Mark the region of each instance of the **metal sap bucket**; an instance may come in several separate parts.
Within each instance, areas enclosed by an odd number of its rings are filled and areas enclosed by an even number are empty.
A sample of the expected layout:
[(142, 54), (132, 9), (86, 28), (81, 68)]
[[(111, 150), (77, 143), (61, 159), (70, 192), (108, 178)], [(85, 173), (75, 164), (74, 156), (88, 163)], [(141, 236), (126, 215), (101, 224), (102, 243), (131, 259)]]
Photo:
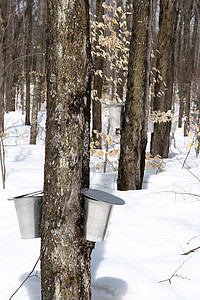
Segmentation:
[(154, 123), (153, 122), (149, 122), (148, 125), (148, 133), (153, 133), (154, 131)]
[(121, 205), (125, 204), (124, 200), (106, 192), (94, 189), (88, 189), (82, 191), (84, 198), (84, 223), (83, 234), (84, 238), (90, 241), (99, 242), (104, 241), (107, 230), (109, 221), (113, 207), (113, 205)]
[(110, 128), (113, 132), (114, 131), (117, 129), (121, 129), (122, 115), (125, 103), (117, 103), (115, 104), (109, 105), (107, 106), (110, 118)]
[(175, 122), (171, 122), (171, 133), (175, 133), (175, 129), (176, 131), (178, 121), (173, 121)]
[[(40, 236), (40, 229), (42, 213), (42, 208), (43, 196), (38, 196), (36, 195), (37, 193), (33, 194), (28, 194), (8, 199), (9, 200), (14, 200), (15, 207), (17, 215), (18, 222), (21, 236), (22, 239), (28, 239), (39, 238)], [(39, 195), (42, 192), (38, 192)]]

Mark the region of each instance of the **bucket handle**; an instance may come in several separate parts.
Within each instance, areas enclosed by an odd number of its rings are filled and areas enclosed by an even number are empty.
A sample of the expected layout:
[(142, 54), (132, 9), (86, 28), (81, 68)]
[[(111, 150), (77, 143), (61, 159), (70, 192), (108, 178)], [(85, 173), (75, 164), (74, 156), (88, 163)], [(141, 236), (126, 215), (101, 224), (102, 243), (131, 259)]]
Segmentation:
[(43, 194), (43, 190), (35, 192), (34, 192), (22, 195), (14, 197), (9, 198), (8, 200), (12, 200), (24, 197), (35, 196), (36, 195)]

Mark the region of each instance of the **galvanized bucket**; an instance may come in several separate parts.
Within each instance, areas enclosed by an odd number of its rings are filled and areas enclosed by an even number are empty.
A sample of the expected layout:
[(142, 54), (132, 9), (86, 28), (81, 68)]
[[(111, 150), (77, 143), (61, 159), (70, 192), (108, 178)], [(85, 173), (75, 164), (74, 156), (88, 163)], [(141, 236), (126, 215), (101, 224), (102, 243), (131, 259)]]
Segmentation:
[[(40, 236), (40, 229), (42, 213), (42, 208), (43, 196), (36, 195), (38, 194), (36, 193), (32, 194), (28, 194), (8, 199), (9, 200), (14, 200), (15, 207), (17, 215), (18, 222), (21, 236), (22, 239), (28, 239), (39, 238)], [(42, 192), (38, 192), (39, 195)]]
[(107, 106), (108, 108), (110, 119), (110, 127), (111, 131), (115, 131), (117, 129), (121, 129), (122, 115), (125, 103), (118, 103), (110, 105)]
[(148, 125), (148, 133), (153, 133), (154, 131), (154, 123), (153, 122), (149, 122)]
[(99, 242), (104, 241), (106, 234), (112, 210), (114, 205), (122, 205), (125, 203), (124, 200), (106, 192), (94, 189), (88, 189), (82, 191), (84, 198), (84, 223), (83, 234), (84, 238), (90, 241)]
[(171, 123), (171, 133), (175, 133), (177, 126), (178, 122), (176, 121), (175, 121)]

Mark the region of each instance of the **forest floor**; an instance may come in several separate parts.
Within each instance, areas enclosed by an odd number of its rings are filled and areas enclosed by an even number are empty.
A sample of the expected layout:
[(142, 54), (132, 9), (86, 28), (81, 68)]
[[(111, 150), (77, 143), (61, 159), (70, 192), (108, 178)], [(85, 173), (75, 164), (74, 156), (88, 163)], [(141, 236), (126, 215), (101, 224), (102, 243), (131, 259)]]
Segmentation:
[[(122, 192), (116, 190), (117, 171), (102, 174), (100, 169), (94, 168), (98, 161), (93, 155), (91, 162), (91, 187), (109, 192), (123, 199), (126, 203), (122, 206), (115, 206), (111, 218), (105, 242), (97, 242), (93, 251), (91, 260), (92, 276), (92, 300), (200, 300), (199, 280), (200, 274), (200, 184), (200, 158), (196, 158), (194, 146), (190, 152), (183, 168), (183, 164), (188, 152), (187, 146), (191, 141), (190, 137), (183, 137), (183, 129), (177, 129), (175, 133), (175, 146), (173, 140), (170, 149), (169, 158), (164, 160), (162, 172), (157, 172), (158, 168), (148, 167), (145, 172), (143, 190)], [(44, 143), (43, 127), (45, 120), (45, 113), (40, 113), (39, 124), (40, 137), (36, 146), (29, 144), (29, 127), (24, 125), (24, 116), (19, 112), (14, 112), (6, 115), (5, 121), (6, 127), (6, 135), (4, 141), (6, 152), (6, 188), (0, 190), (1, 199), (0, 204), (0, 300), (9, 300), (11, 296), (33, 268), (39, 256), (40, 250), (40, 239), (21, 239), (19, 231), (17, 218), (13, 201), (6, 200), (12, 197), (43, 189)], [(32, 275), (12, 298), (16, 300), (40, 300), (40, 264), (38, 263)]]

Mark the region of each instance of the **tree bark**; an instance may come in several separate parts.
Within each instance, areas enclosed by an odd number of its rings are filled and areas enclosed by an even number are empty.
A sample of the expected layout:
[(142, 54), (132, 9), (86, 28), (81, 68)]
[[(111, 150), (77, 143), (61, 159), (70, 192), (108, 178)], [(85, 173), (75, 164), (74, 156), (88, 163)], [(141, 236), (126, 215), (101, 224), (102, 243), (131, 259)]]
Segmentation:
[(89, 160), (90, 128), (90, 89), (92, 69), (89, 35), (89, 7), (88, 0), (47, 0), (47, 111), (44, 190), (43, 213), (41, 231), (41, 265), (42, 299), (47, 300), (65, 299), (70, 300), (86, 300), (91, 298), (90, 285), (90, 256), (94, 243), (84, 240), (82, 236), (83, 218), (83, 206), (81, 190), (89, 187)]
[(133, 2), (133, 25), (130, 49), (129, 63), (126, 104), (122, 129), (121, 140), (121, 146), (118, 176), (118, 189), (122, 190), (137, 189), (141, 189), (145, 164), (145, 155), (147, 139), (148, 102), (149, 78), (149, 27), (151, 23), (151, 6), (152, 4), (150, 0), (146, 0), (142, 2), (138, 0)]
[[(153, 98), (153, 110), (156, 111), (166, 112), (171, 109), (172, 105), (173, 86), (174, 80), (174, 59), (175, 37), (177, 21), (177, 9), (176, 11), (177, 0), (161, 0), (160, 3), (159, 29), (158, 38), (158, 53), (156, 69), (158, 70), (156, 74), (156, 80), (154, 92), (155, 96)], [(151, 153), (154, 157), (157, 154), (165, 158), (168, 157), (169, 147), (170, 122), (163, 122), (159, 123), (154, 123), (154, 132), (151, 137)]]

